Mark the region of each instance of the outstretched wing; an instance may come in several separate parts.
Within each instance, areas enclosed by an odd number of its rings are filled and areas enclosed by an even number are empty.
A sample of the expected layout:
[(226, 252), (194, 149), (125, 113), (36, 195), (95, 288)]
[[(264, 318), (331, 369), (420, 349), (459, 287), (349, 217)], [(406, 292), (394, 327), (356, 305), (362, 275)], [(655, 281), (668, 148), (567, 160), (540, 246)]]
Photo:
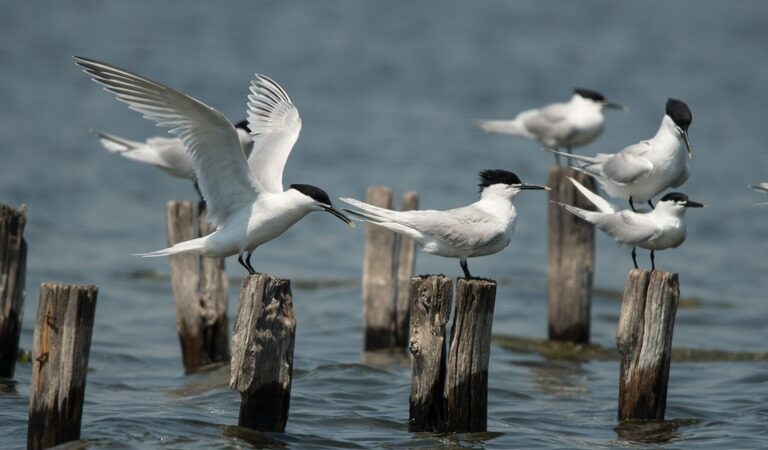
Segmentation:
[(257, 74), (250, 87), (251, 93), (248, 97), (248, 124), (254, 141), (252, 153), (248, 159), (248, 164), (252, 175), (257, 182), (260, 188), (270, 192), (283, 192), (282, 177), (286, 162), (293, 147), (298, 138), (301, 128), (301, 119), (298, 111), (291, 101), (287, 94), (276, 82), (264, 75)]
[(87, 58), (75, 57), (78, 64), (99, 83), (105, 86), (106, 90), (116, 95), (117, 99), (128, 104), (129, 108), (142, 113), (144, 117), (155, 122), (160, 126), (167, 127), (182, 139), (193, 161), (200, 189), (208, 204), (208, 220), (217, 225), (224, 224), (232, 213), (251, 203), (257, 194), (252, 180), (234, 127), (223, 114), (199, 101), (151, 80), (119, 68)]

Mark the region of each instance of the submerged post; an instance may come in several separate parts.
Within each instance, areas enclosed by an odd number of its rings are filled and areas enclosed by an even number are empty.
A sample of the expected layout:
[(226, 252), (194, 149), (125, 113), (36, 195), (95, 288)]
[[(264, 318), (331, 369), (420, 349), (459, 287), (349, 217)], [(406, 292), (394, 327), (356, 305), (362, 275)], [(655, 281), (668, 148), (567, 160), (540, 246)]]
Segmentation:
[(24, 303), (27, 245), (23, 235), (26, 221), (24, 205), (18, 210), (4, 204), (0, 204), (0, 378), (13, 378), (17, 357)]
[[(406, 349), (409, 345), (410, 311), (410, 299), (412, 278), (415, 264), (415, 258), (416, 248), (415, 243), (412, 239), (397, 234), (398, 261), (397, 259), (397, 283), (395, 307), (395, 347)], [(401, 199), (401, 211), (414, 210), (418, 209), (418, 194), (415, 192), (406, 192)]]
[(33, 450), (47, 448), (65, 442), (79, 439), (86, 378), (98, 288), (94, 286), (83, 286), (43, 283), (41, 287), (33, 340), (28, 437), (28, 448)]
[(448, 356), (446, 378), (444, 394), (445, 400), (447, 431), (456, 432), (483, 432), (487, 430), (487, 392), (492, 322), (495, 302), (496, 282), (492, 280), (459, 278), (457, 282), (455, 311)]
[(549, 315), (548, 332), (550, 340), (568, 341), (588, 344), (590, 336), (590, 309), (594, 264), (594, 226), (570, 213), (557, 203), (563, 203), (590, 210), (594, 209), (593, 205), (581, 195), (567, 177), (572, 177), (592, 191), (596, 190), (595, 182), (591, 177), (572, 168), (556, 166), (550, 170), (547, 185), (551, 187), (549, 198), (549, 285), (548, 289)]
[(679, 299), (679, 284), (677, 274), (655, 270), (651, 272), (639, 269), (632, 269), (629, 274), (624, 293), (616, 338), (621, 360), (618, 417), (620, 421), (631, 419), (644, 420), (663, 420), (665, 412), (674, 322)]
[(246, 276), (242, 286), (232, 339), (232, 353), (230, 387), (242, 394), (238, 425), (264, 431), (284, 431), (288, 417), (292, 376), (296, 321), (289, 282), (264, 274)]
[(446, 370), (446, 325), (449, 319), (453, 293), (453, 283), (450, 278), (440, 275), (413, 277), (410, 286), (410, 307), (411, 315), (410, 326), (411, 330), (409, 347), (412, 357), (412, 368), (409, 419), (409, 431), (414, 432), (424, 431), (431, 432), (445, 431), (444, 402), (443, 394)]
[[(392, 347), (394, 343), (393, 319), (394, 315), (393, 307), (395, 286), (394, 281), (395, 233), (384, 228), (366, 223), (362, 294), (363, 298), (364, 346), (365, 351), (388, 349)], [(391, 209), (393, 204), (393, 192), (386, 186), (374, 186), (367, 189), (367, 202), (372, 205)]]
[[(229, 359), (228, 344), (227, 303), (229, 284), (224, 268), (224, 259), (181, 254), (170, 256), (171, 279), (177, 314), (177, 330), (182, 350), (183, 361), (186, 373), (191, 373), (204, 366), (215, 363), (225, 362)], [(168, 241), (170, 245), (209, 234), (215, 229), (205, 221), (205, 209), (198, 214), (196, 205), (190, 201), (169, 201), (167, 207)]]

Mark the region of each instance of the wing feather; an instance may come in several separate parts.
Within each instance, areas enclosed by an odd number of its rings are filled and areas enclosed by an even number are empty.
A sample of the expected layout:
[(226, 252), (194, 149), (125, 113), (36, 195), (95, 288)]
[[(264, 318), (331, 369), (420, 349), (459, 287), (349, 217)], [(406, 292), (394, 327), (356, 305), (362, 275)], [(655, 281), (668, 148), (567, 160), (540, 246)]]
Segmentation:
[(298, 138), (301, 128), (301, 119), (298, 111), (282, 87), (265, 75), (257, 74), (251, 85), (248, 106), (248, 124), (254, 141), (252, 153), (248, 159), (248, 164), (252, 175), (262, 189), (271, 192), (283, 192), (282, 177), (285, 165), (292, 149)]
[(221, 225), (236, 211), (251, 203), (257, 195), (256, 185), (250, 175), (235, 128), (223, 114), (199, 101), (156, 82), (122, 69), (87, 58), (75, 57), (76, 61), (93, 80), (103, 85), (106, 90), (116, 95), (117, 99), (128, 104), (129, 108), (142, 114), (146, 118), (155, 122), (160, 126), (170, 128), (170, 132), (180, 137), (192, 159), (200, 188), (208, 204), (208, 219), (216, 225)]

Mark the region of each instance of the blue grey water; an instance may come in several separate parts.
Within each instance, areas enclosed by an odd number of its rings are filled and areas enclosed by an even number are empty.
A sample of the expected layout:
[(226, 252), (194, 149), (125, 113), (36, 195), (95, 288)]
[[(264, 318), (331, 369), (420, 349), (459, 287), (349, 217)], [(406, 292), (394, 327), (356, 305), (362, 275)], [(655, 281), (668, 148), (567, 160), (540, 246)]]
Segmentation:
[[(254, 72), (269, 74), (289, 92), (303, 116), (303, 131), (286, 168), (285, 181), (318, 184), (332, 195), (362, 198), (368, 185), (387, 184), (398, 193), (418, 190), (422, 207), (440, 209), (466, 204), (476, 199), (477, 172), (488, 167), (510, 169), (529, 182), (544, 183), (553, 159), (531, 141), (479, 132), (472, 124), (476, 119), (512, 117), (517, 111), (568, 98), (573, 87), (590, 87), (631, 108), (629, 113), (608, 111), (606, 133), (581, 153), (611, 152), (655, 134), (667, 97), (681, 98), (693, 108), (691, 177), (681, 190), (710, 207), (689, 212), (689, 238), (681, 248), (657, 254), (659, 267), (679, 273), (683, 296), (700, 298), (700, 307), (678, 311), (675, 346), (764, 352), (767, 334), (768, 209), (751, 205), (767, 199), (746, 185), (768, 179), (766, 107), (768, 96), (768, 3), (759, 1), (541, 2), (376, 1), (246, 2), (3, 2), (0, 6), (0, 106), (0, 202), (27, 206), (29, 251), (26, 301), (21, 346), (29, 350), (40, 282), (94, 283), (100, 287), (79, 448), (442, 448), (602, 448), (655, 446), (661, 448), (765, 448), (768, 444), (768, 366), (765, 362), (679, 363), (672, 365), (667, 414), (671, 426), (649, 435), (616, 431), (617, 362), (567, 362), (491, 348), (488, 434), (438, 436), (407, 433), (409, 374), (408, 362), (367, 363), (362, 356), (360, 288), (363, 234), (324, 214), (313, 214), (254, 254), (256, 269), (293, 280), (298, 329), (290, 420), (285, 434), (244, 433), (234, 429), (240, 397), (227, 388), (227, 370), (185, 377), (179, 356), (167, 260), (131, 258), (130, 254), (165, 246), (165, 201), (196, 198), (191, 185), (103, 151), (89, 130), (97, 128), (136, 139), (162, 132), (104, 92), (74, 66), (71, 55), (95, 57), (151, 77), (215, 106), (234, 120), (244, 117), (246, 88)], [(470, 261), (473, 273), (500, 280), (493, 333), (541, 337), (546, 336), (546, 194), (525, 191), (518, 199), (519, 225), (510, 247), (497, 255)], [(19, 364), (14, 389), (0, 394), (0, 448), (25, 446), (30, 364)], [(621, 290), (631, 265), (629, 251), (599, 235), (596, 287)], [(598, 296), (593, 303), (593, 341), (612, 346), (620, 303)], [(460, 275), (457, 262), (419, 253), (416, 272)], [(229, 259), (231, 313), (243, 270)]]

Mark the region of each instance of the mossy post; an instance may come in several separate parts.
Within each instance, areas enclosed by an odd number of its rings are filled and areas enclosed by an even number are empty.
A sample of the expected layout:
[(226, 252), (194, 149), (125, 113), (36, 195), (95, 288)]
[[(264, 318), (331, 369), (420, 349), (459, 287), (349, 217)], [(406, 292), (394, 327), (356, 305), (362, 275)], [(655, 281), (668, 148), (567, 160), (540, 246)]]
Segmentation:
[(97, 286), (80, 286), (46, 283), (41, 286), (33, 339), (28, 436), (28, 449), (34, 450), (52, 447), (64, 442), (79, 440), (88, 362), (98, 290)]
[(549, 273), (548, 301), (549, 305), (548, 335), (550, 340), (567, 341), (581, 343), (588, 343), (590, 338), (590, 311), (594, 264), (594, 226), (565, 210), (559, 203), (567, 204), (590, 210), (594, 209), (593, 205), (581, 195), (567, 177), (572, 177), (592, 191), (596, 190), (595, 182), (591, 177), (572, 168), (555, 166), (550, 169), (547, 185), (551, 187), (549, 198), (549, 245), (548, 249)]
[[(181, 346), (183, 362), (186, 373), (191, 373), (211, 364), (224, 363), (229, 360), (227, 305), (228, 301), (229, 281), (225, 272), (223, 259), (183, 254), (170, 256), (171, 280), (177, 315), (177, 330)], [(169, 201), (166, 206), (167, 214), (168, 240), (169, 245), (207, 235), (215, 229), (205, 221), (205, 209), (198, 213), (196, 204), (190, 201)]]
[(291, 391), (296, 322), (289, 281), (263, 274), (249, 275), (243, 280), (232, 339), (232, 353), (230, 387), (242, 394), (238, 425), (264, 431), (283, 432), (287, 424)]
[(25, 284), (27, 245), (23, 236), (26, 220), (24, 206), (17, 210), (4, 204), (0, 204), (0, 378), (13, 378), (16, 364), (25, 296)]
[(629, 274), (624, 293), (616, 338), (621, 361), (620, 374), (618, 417), (620, 421), (629, 420), (663, 420), (665, 414), (674, 322), (679, 299), (679, 283), (677, 274), (663, 271), (648, 271), (640, 269), (632, 269)]
[(446, 325), (449, 319), (453, 293), (453, 280), (441, 275), (412, 277), (410, 288), (410, 338), (409, 349), (412, 356), (412, 366), (409, 418), (409, 432), (443, 432), (446, 427), (444, 409), (444, 391), (446, 368)]

